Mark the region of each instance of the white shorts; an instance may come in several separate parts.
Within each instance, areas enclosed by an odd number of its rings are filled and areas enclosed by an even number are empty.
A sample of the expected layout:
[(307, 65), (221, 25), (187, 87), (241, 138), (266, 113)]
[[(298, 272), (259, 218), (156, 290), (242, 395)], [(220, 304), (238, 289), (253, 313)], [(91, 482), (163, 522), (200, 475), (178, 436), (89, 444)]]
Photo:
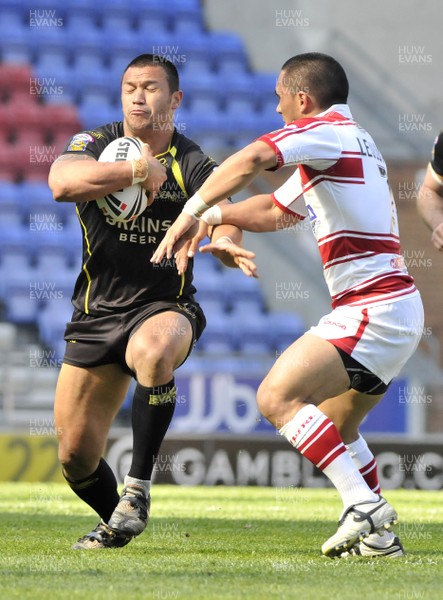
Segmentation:
[(318, 336), (330, 342), (351, 356), (374, 374), (387, 385), (400, 372), (402, 368), (415, 351), (421, 338), (424, 324), (423, 307), (419, 291), (404, 298), (387, 304), (361, 307), (340, 306), (327, 315), (321, 318), (317, 326), (311, 327), (307, 332)]

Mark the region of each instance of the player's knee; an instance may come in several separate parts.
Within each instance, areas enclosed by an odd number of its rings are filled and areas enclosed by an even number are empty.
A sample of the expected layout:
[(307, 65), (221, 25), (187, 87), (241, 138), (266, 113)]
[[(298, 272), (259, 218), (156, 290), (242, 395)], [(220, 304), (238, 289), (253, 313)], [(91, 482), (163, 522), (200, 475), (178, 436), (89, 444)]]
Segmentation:
[(282, 405), (284, 400), (270, 380), (265, 379), (258, 388), (257, 395), (257, 404), (261, 413), (264, 417), (272, 422), (279, 418)]
[(85, 453), (85, 451), (64, 445), (60, 445), (58, 457), (64, 474), (70, 479), (73, 480), (84, 478), (94, 472), (100, 459), (100, 456), (94, 456), (91, 452)]
[(148, 377), (156, 380), (160, 379), (171, 378), (173, 373), (173, 366), (170, 353), (161, 347), (150, 347), (143, 345), (137, 345), (133, 350), (132, 354), (133, 364), (133, 369), (135, 372), (138, 380)]

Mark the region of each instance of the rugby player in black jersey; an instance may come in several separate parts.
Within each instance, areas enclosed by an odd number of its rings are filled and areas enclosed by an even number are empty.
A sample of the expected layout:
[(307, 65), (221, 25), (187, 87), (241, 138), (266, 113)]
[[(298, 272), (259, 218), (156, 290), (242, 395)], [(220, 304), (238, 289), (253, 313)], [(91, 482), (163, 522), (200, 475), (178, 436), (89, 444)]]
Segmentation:
[[(186, 244), (174, 259), (153, 265), (150, 258), (170, 225), (180, 213), (187, 199), (194, 194), (213, 171), (215, 164), (197, 145), (173, 128), (174, 113), (182, 99), (176, 67), (160, 56), (145, 54), (134, 59), (124, 71), (121, 89), (123, 120), (74, 135), (59, 158), (52, 165), (48, 182), (56, 201), (75, 202), (83, 237), (83, 266), (76, 282), (72, 300), (75, 310), (65, 333), (67, 344), (57, 386), (55, 402), (55, 421), (59, 437), (59, 457), (66, 480), (75, 493), (99, 514), (102, 522), (74, 545), (75, 550), (124, 546), (146, 528), (150, 507), (150, 479), (158, 452), (173, 415), (176, 397), (173, 372), (187, 357), (205, 326), (204, 314), (194, 298), (195, 289), (192, 283), (192, 261), (188, 264)], [(132, 406), (133, 452), (132, 463), (119, 498), (115, 476), (103, 456), (109, 429), (127, 393), (131, 376), (137, 380)], [(119, 223), (101, 213), (95, 199), (128, 186), (139, 181), (149, 195), (149, 205), (142, 215), (129, 223)], [(96, 162), (102, 151), (112, 140), (125, 135), (137, 137), (145, 143), (142, 159), (114, 163)], [(237, 243), (241, 242), (241, 230), (227, 224), (214, 230), (213, 242), (227, 236)], [(221, 250), (219, 257), (229, 266), (238, 266), (250, 274), (255, 267), (250, 260), (234, 261)]]
[(431, 161), (428, 165), (426, 172), (425, 178), (419, 192), (417, 204), (418, 211), (426, 224), (432, 232), (431, 240), (435, 247), (442, 252), (443, 248), (443, 132), (440, 132), (434, 143)]

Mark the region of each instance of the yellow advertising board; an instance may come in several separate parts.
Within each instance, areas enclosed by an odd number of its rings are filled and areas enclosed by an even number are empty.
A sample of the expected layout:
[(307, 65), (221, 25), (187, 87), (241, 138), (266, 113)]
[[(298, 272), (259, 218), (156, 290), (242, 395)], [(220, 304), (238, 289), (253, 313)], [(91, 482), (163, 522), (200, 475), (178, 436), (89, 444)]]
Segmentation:
[(2, 459), (0, 463), (0, 481), (58, 482), (64, 482), (57, 456), (58, 446), (57, 438), (53, 436), (21, 434), (0, 434), (0, 455)]

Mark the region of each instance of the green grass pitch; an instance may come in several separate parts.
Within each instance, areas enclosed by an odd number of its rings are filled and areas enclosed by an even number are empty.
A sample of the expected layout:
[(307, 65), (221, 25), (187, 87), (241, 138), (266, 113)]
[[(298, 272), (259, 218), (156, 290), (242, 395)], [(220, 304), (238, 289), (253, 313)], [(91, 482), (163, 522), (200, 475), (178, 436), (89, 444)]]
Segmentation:
[(337, 494), (333, 489), (202, 487), (153, 486), (152, 518), (146, 531), (125, 548), (99, 551), (72, 551), (69, 546), (98, 523), (97, 517), (63, 484), (1, 483), (0, 491), (0, 598), (41, 599), (87, 598), (91, 600), (121, 598), (172, 600), (252, 599), (256, 600), (289, 599), (312, 600), (354, 598), (358, 600), (443, 599), (443, 492), (388, 491), (385, 495), (397, 508), (402, 522), (396, 527), (408, 552), (406, 558), (373, 560), (358, 557), (333, 561), (320, 555), (321, 542), (334, 533), (341, 508)]

